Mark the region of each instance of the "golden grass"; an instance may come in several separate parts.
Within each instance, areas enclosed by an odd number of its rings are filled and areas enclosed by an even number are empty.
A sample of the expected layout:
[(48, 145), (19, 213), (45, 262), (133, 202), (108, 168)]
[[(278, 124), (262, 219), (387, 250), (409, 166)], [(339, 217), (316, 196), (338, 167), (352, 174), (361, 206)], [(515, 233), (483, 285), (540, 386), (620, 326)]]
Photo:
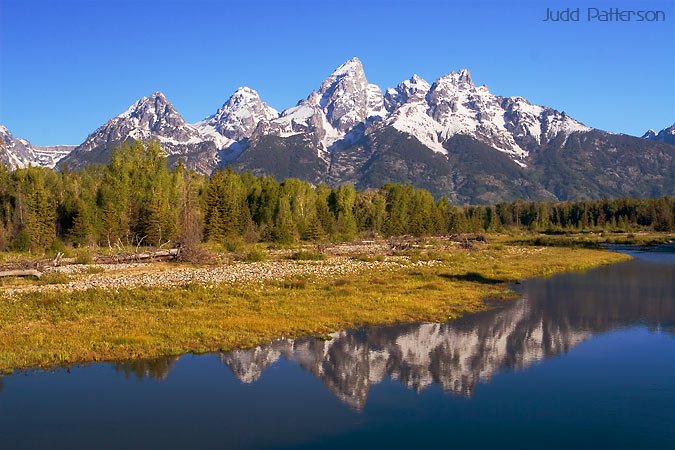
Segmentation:
[(528, 247), (497, 243), (473, 252), (452, 252), (434, 256), (432, 265), (369, 272), (338, 279), (292, 279), (262, 284), (222, 285), (211, 286), (198, 284), (169, 288), (142, 288), (113, 290), (91, 289), (86, 291), (29, 293), (0, 299), (0, 371), (31, 367), (47, 367), (56, 365), (217, 351), (250, 347), (273, 338), (314, 334), (323, 336), (333, 331), (365, 324), (422, 321), (444, 321), (487, 308), (482, 299), (488, 297), (509, 298), (508, 283), (524, 278), (549, 275), (557, 272), (578, 270), (628, 259), (628, 256), (595, 249), (577, 249), (562, 247)]

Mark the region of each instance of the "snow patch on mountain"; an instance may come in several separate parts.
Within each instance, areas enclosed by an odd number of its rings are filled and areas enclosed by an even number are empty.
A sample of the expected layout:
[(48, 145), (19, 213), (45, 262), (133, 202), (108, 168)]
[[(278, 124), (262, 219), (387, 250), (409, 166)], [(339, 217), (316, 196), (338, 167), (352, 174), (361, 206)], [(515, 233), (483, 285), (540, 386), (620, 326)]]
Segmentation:
[(372, 84), (368, 84), (367, 91), (367, 108), (366, 117), (374, 120), (386, 117), (388, 113), (384, 105), (384, 97), (382, 91), (379, 86)]
[(361, 63), (357, 58), (353, 58), (340, 66), (322, 82), (318, 90), (310, 93), (306, 99), (302, 100), (294, 107), (284, 110), (279, 117), (262, 126), (256, 133), (263, 131), (283, 137), (300, 133), (312, 133), (317, 141), (320, 156), (325, 159), (332, 145), (341, 140), (353, 141), (362, 133), (366, 123), (386, 116), (387, 112), (384, 106), (384, 97), (380, 88), (373, 84), (368, 83)]
[(429, 83), (415, 74), (411, 78), (402, 82), (395, 88), (388, 88), (384, 97), (384, 105), (387, 111), (391, 112), (403, 104), (408, 101), (408, 99), (419, 92), (423, 92), (425, 94), (429, 91), (430, 87)]
[(382, 126), (391, 126), (400, 131), (416, 137), (425, 146), (436, 152), (447, 154), (447, 150), (443, 146), (439, 138), (442, 127), (428, 113), (429, 106), (425, 99), (423, 91), (418, 94), (413, 95), (402, 105), (395, 109), (387, 120)]
[(123, 141), (129, 138), (142, 140), (157, 139), (164, 144), (165, 151), (169, 154), (175, 153), (174, 147), (178, 145), (198, 144), (204, 141), (204, 137), (194, 126), (187, 124), (173, 106), (161, 92), (155, 92), (149, 97), (143, 97), (130, 106), (126, 111), (107, 122), (93, 133), (88, 136), (84, 143), (78, 147), (78, 151), (86, 151), (109, 142)]
[(652, 140), (660, 142), (668, 143), (675, 146), (675, 123), (671, 126), (665, 128), (657, 133), (652, 129), (648, 130), (642, 137), (643, 139)]
[(510, 155), (512, 159), (522, 167), (526, 166), (523, 160), (535, 146), (543, 145), (561, 133), (568, 134), (587, 131), (591, 129), (572, 119), (565, 114), (546, 107), (531, 104), (521, 97), (506, 98), (493, 95), (485, 85), (475, 87), (468, 70), (463, 69), (441, 77), (431, 85), (416, 75), (401, 83), (394, 89), (388, 89), (384, 97), (384, 104), (390, 115), (380, 126), (390, 125), (399, 130), (413, 135), (424, 145), (437, 152), (446, 153), (442, 144), (453, 136), (459, 134), (467, 135)]
[(58, 161), (75, 148), (75, 146), (66, 145), (52, 146), (40, 146), (32, 145), (28, 140), (20, 138), (15, 138), (9, 130), (4, 126), (0, 124), (0, 137), (2, 140), (2, 144), (0, 148), (0, 161), (7, 166), (10, 170), (32, 166), (41, 166), (50, 168), (54, 168)]
[(199, 122), (194, 125), (205, 138), (213, 140), (220, 149), (228, 147), (236, 142), (251, 136), (259, 122), (271, 120), (279, 116), (279, 112), (262, 101), (256, 91), (247, 87), (240, 87), (216, 113)]

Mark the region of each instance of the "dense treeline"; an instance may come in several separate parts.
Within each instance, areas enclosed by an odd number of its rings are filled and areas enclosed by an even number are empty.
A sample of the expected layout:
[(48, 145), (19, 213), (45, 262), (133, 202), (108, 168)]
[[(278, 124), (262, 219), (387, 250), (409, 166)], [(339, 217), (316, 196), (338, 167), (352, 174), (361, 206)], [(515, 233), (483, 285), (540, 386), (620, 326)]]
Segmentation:
[(59, 172), (34, 167), (10, 172), (0, 164), (0, 250), (56, 250), (64, 245), (170, 245), (203, 241), (222, 243), (235, 241), (292, 243), (299, 240), (350, 239), (360, 236), (426, 235), (523, 229), (541, 231), (573, 231), (594, 230), (627, 231), (639, 230), (674, 231), (675, 198), (598, 200), (575, 202), (532, 202), (518, 201), (488, 206), (453, 206), (445, 199), (435, 200), (429, 192), (406, 185), (387, 184), (380, 189), (358, 192), (350, 184), (334, 188), (324, 185), (314, 186), (296, 179), (288, 179), (280, 183), (271, 177), (256, 177), (249, 173), (240, 174), (228, 168), (216, 172), (209, 178), (185, 169), (180, 163), (170, 172), (158, 142), (137, 143), (116, 149), (108, 166), (94, 165), (77, 172), (64, 169)]

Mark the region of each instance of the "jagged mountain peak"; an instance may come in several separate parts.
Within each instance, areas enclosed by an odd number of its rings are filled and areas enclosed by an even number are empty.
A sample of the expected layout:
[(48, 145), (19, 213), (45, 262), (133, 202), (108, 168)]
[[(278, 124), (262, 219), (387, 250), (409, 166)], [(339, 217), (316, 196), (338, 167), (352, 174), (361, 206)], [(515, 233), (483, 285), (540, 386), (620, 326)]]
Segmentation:
[(656, 132), (652, 129), (650, 129), (641, 137), (644, 139), (652, 139), (656, 137), (657, 136)]
[(361, 75), (364, 71), (362, 63), (358, 58), (354, 57), (347, 61), (342, 64), (332, 72), (332, 73), (323, 83), (330, 83), (342, 77), (352, 74)]
[(352, 58), (341, 65), (330, 74), (322, 83), (317, 93), (319, 96), (319, 104), (320, 108), (325, 108), (336, 90), (341, 86), (343, 89), (356, 88), (366, 89), (367, 85), (365, 74), (361, 61), (356, 58)]
[(79, 168), (91, 162), (107, 163), (114, 147), (126, 141), (133, 140), (147, 141), (151, 139), (159, 140), (169, 156), (180, 155), (190, 152), (196, 155), (208, 155), (208, 161), (186, 161), (189, 166), (203, 170), (208, 167), (211, 171), (215, 164), (213, 153), (215, 146), (194, 127), (186, 122), (163, 93), (158, 91), (147, 97), (142, 97), (133, 104), (124, 112), (108, 121), (88, 136), (84, 142), (60, 162), (71, 168)]
[(144, 96), (140, 98), (135, 102), (128, 108), (127, 112), (132, 111), (137, 108), (148, 105), (164, 105), (171, 104), (167, 98), (161, 91), (156, 91), (148, 96)]
[(173, 105), (162, 92), (157, 91), (146, 97), (142, 97), (133, 104), (123, 113), (115, 118), (120, 120), (131, 119), (138, 119), (138, 127), (144, 127), (150, 130), (154, 128), (161, 127), (168, 122), (175, 126), (183, 126), (185, 122)]
[(470, 88), (474, 86), (470, 73), (468, 69), (461, 69), (458, 71), (453, 71), (441, 77), (433, 84), (439, 86), (447, 86), (451, 85), (456, 87), (465, 88)]
[(429, 91), (430, 87), (429, 83), (414, 73), (409, 80), (405, 80), (398, 84), (396, 88), (388, 88), (384, 96), (384, 105), (387, 111), (391, 112), (399, 106), (407, 102), (409, 98), (418, 93), (426, 94)]
[(453, 71), (446, 75), (440, 77), (430, 86), (430, 91), (438, 91), (447, 92), (480, 90), (489, 93), (488, 87), (484, 85), (477, 88), (474, 84), (467, 69), (463, 69), (458, 72)]
[(378, 86), (368, 83), (361, 61), (353, 57), (338, 67), (322, 82), (318, 90), (313, 90), (305, 99), (298, 102), (296, 106), (284, 110), (279, 117), (261, 125), (256, 131), (255, 136), (265, 133), (283, 137), (288, 137), (302, 133), (312, 133), (311, 141), (316, 144), (319, 157), (326, 157), (326, 151), (335, 142), (343, 138), (356, 127), (362, 127), (371, 118), (383, 117), (387, 113), (384, 108), (382, 91)]
[(239, 87), (217, 112), (195, 125), (205, 136), (213, 139), (219, 148), (224, 148), (237, 141), (250, 137), (260, 121), (269, 121), (279, 116), (278, 111), (264, 103), (256, 91), (248, 87)]
[(411, 96), (418, 92), (426, 92), (430, 89), (430, 85), (427, 81), (420, 77), (416, 74), (413, 74), (410, 79), (404, 81), (397, 86), (399, 90), (405, 89), (408, 95)]
[(671, 126), (663, 129), (657, 133), (652, 129), (648, 130), (642, 137), (644, 139), (650, 140), (667, 143), (675, 146), (675, 123)]
[(368, 116), (368, 83), (361, 63), (358, 59), (354, 58), (339, 66), (322, 84), (318, 92), (319, 96), (319, 108), (323, 110), (326, 116), (328, 123), (340, 133), (346, 133), (356, 125), (365, 121)]
[(467, 82), (468, 83), (473, 84), (473, 82), (471, 78), (470, 72), (468, 69), (464, 68), (465, 69), (460, 69), (457, 73), (458, 80), (463, 82)]
[(257, 91), (245, 86), (242, 86), (237, 89), (227, 101), (223, 106), (223, 108), (227, 106), (232, 108), (239, 105), (248, 103), (262, 101)]

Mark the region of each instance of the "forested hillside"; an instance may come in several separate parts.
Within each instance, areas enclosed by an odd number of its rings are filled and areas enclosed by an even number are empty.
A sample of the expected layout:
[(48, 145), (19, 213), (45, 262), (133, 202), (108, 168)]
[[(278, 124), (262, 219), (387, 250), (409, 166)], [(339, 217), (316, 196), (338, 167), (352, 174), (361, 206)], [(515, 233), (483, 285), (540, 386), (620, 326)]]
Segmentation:
[(675, 198), (622, 199), (574, 202), (533, 202), (517, 201), (489, 206), (454, 206), (446, 199), (435, 200), (428, 191), (407, 185), (387, 184), (376, 190), (356, 191), (352, 185), (343, 185), (337, 188), (291, 179), (279, 182), (270, 176), (257, 177), (248, 172), (239, 173), (229, 168), (217, 171), (209, 178), (187, 169), (180, 163), (169, 171), (159, 141), (138, 142), (116, 149), (108, 166), (92, 165), (75, 172), (64, 169), (56, 173), (48, 169), (35, 167), (10, 171), (0, 165), (0, 250), (33, 251), (57, 250), (63, 246), (172, 245), (202, 241), (221, 243), (234, 241), (291, 243), (300, 240), (349, 239), (365, 236), (427, 235), (523, 229), (542, 231), (591, 230), (631, 231), (640, 229), (674, 231)]

